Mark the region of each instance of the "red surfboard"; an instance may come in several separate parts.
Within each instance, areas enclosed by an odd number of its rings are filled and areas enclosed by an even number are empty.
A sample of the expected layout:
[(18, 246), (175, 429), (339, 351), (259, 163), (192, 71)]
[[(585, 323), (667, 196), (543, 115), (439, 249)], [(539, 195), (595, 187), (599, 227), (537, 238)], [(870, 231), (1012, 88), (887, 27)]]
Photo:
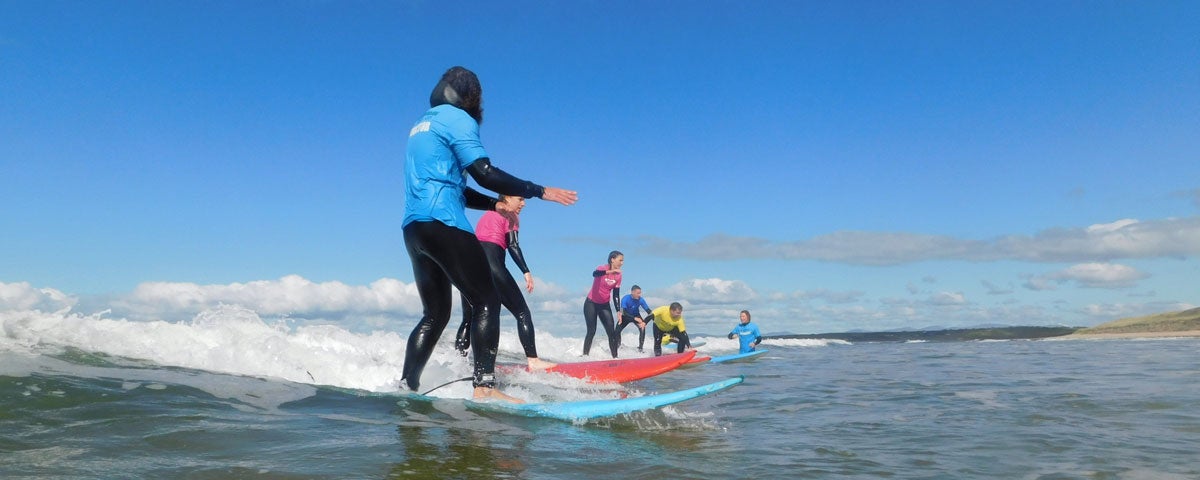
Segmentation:
[[(655, 357), (645, 357), (569, 363), (560, 363), (545, 372), (556, 373), (586, 380), (590, 382), (614, 382), (619, 383), (635, 381), (655, 376), (677, 368), (689, 361), (696, 355), (696, 351), (692, 350), (679, 354), (672, 354)], [(499, 364), (495, 367), (501, 372), (522, 369), (528, 370), (527, 366), (515, 364)]]

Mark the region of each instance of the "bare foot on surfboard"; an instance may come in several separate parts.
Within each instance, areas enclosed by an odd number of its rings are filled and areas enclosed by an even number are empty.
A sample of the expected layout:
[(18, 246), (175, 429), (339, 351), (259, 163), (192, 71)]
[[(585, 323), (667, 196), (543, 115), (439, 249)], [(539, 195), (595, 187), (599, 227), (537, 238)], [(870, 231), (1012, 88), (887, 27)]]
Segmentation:
[(523, 400), (510, 396), (499, 391), (498, 389), (485, 387), (475, 387), (473, 396), (475, 400), (496, 400), (514, 403), (525, 403)]
[(536, 357), (527, 357), (528, 370), (532, 371), (545, 370), (557, 366), (557, 364), (555, 363), (542, 360)]

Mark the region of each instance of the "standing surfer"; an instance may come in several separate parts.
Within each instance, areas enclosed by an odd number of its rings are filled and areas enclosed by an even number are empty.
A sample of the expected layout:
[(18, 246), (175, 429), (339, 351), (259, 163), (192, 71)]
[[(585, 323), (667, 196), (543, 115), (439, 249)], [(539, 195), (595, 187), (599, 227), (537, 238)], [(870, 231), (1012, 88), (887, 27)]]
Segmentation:
[(421, 374), (450, 318), (452, 300), (451, 285), (456, 286), (475, 310), (471, 325), (474, 397), (519, 401), (496, 390), (494, 370), (499, 338), (499, 296), (493, 283), (487, 258), (465, 215), (465, 208), (494, 210), (497, 200), (466, 186), (466, 176), (470, 175), (482, 187), (495, 192), (527, 198), (535, 197), (565, 205), (574, 205), (578, 197), (576, 192), (553, 187), (545, 187), (515, 177), (492, 165), (479, 137), (483, 109), (482, 88), (476, 75), (464, 67), (452, 67), (443, 74), (430, 96), (430, 108), (411, 128), (406, 150), (405, 177), (405, 215), (402, 223), (404, 242), (411, 261), (416, 285), (423, 307), (423, 315), (409, 336), (401, 380), (410, 390), (418, 389)]

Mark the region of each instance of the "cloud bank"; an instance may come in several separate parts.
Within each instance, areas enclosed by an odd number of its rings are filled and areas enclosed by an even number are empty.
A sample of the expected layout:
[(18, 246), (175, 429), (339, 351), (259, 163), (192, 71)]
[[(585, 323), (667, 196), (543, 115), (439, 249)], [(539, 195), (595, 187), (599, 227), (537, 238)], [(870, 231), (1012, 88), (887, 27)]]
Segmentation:
[(663, 257), (718, 260), (759, 259), (810, 260), (869, 266), (887, 266), (926, 261), (947, 260), (976, 262), (1015, 261), (1058, 263), (1107, 262), (1119, 259), (1155, 258), (1182, 258), (1200, 254), (1200, 216), (1147, 221), (1128, 219), (1080, 228), (1050, 228), (1031, 236), (1010, 235), (988, 240), (976, 240), (934, 235), (900, 232), (841, 231), (793, 242), (775, 242), (759, 238), (715, 234), (694, 242), (678, 242), (656, 237), (638, 237), (636, 252)]
[(337, 281), (316, 283), (296, 275), (290, 275), (279, 279), (222, 285), (201, 285), (192, 283), (154, 282), (140, 284), (130, 294), (112, 302), (116, 311), (137, 318), (170, 319), (189, 318), (201, 312), (223, 305), (236, 305), (251, 309), (263, 316), (317, 317), (327, 319), (340, 319), (348, 316), (371, 317), (420, 316), (421, 308), (415, 285), (392, 279), (381, 279), (365, 286), (352, 286)]
[(28, 282), (10, 283), (0, 282), (0, 310), (27, 310), (56, 311), (73, 307), (78, 303), (77, 299), (53, 288), (34, 288)]

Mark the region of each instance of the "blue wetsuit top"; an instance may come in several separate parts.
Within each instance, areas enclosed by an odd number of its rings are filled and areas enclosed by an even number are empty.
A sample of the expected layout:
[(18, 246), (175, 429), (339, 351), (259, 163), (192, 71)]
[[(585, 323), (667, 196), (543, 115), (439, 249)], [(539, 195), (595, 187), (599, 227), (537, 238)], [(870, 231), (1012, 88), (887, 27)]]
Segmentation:
[(464, 111), (452, 105), (444, 104), (432, 108), (412, 127), (407, 145), (405, 171), (405, 212), (402, 227), (418, 221), (438, 221), (446, 225), (474, 233), (472, 226), (465, 214), (466, 203), (464, 191), (467, 187), (464, 170), (474, 162), (488, 156), (479, 139), (479, 124)]
[(755, 350), (755, 345), (761, 341), (761, 335), (758, 327), (752, 322), (745, 324), (740, 323), (730, 332), (729, 336), (737, 335), (740, 342), (740, 348), (739, 353), (746, 353)]
[(621, 313), (627, 315), (638, 317), (640, 312), (639, 307), (644, 308), (647, 313), (651, 313), (652, 309), (648, 305), (643, 297), (635, 301), (631, 294), (627, 294), (620, 300)]

